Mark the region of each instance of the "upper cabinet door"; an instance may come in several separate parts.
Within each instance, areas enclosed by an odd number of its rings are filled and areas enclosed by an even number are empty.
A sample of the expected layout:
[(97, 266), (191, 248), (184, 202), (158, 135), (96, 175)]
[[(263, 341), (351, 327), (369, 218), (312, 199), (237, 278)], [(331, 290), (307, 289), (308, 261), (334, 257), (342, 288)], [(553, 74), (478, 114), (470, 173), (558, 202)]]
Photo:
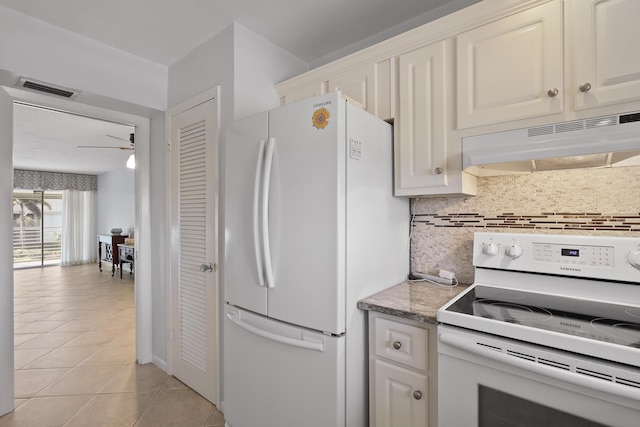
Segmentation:
[(320, 82), (313, 82), (312, 84), (299, 86), (285, 92), (279, 92), (282, 105), (291, 103), (299, 101), (305, 99), (323, 94), (322, 85)]
[(420, 193), (430, 188), (447, 186), (447, 151), (445, 85), (449, 83), (446, 77), (446, 42), (442, 41), (404, 54), (399, 57), (399, 95), (398, 112), (395, 123), (396, 135), (394, 146), (395, 150), (395, 195), (403, 195)]
[(345, 95), (368, 112), (384, 120), (393, 117), (392, 105), (391, 76), (392, 78), (390, 60), (386, 60), (378, 63), (374, 63), (350, 70), (329, 79), (326, 84), (328, 92), (340, 90)]
[(574, 87), (571, 92), (575, 95), (576, 110), (585, 109), (606, 105), (631, 101), (640, 99), (640, 56), (637, 45), (640, 38), (640, 26), (638, 22), (640, 15), (640, 0), (578, 0), (573, 2), (573, 15), (574, 27), (572, 43), (574, 54)]
[(457, 128), (461, 129), (563, 112), (562, 2), (554, 1), (495, 21), (461, 34), (457, 38)]

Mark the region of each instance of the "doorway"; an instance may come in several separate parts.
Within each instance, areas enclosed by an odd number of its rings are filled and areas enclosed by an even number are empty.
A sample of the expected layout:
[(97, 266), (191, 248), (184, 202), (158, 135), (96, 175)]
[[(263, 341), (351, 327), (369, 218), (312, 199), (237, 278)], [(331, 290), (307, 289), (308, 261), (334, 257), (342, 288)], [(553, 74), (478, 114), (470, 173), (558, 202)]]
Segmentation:
[[(25, 353), (33, 358), (51, 347), (28, 339), (37, 334), (39, 339), (68, 337), (70, 333), (81, 333), (76, 339), (90, 339), (97, 336), (102, 340), (112, 332), (127, 338), (126, 345), (119, 345), (119, 355), (99, 347), (104, 359), (111, 355), (115, 364), (127, 359), (128, 364), (135, 364), (135, 319), (132, 306), (115, 314), (114, 309), (119, 304), (108, 299), (115, 292), (133, 302), (135, 275), (110, 274), (97, 268), (98, 255), (97, 234), (118, 235), (118, 242), (123, 243), (135, 226), (135, 172), (126, 166), (128, 157), (134, 152), (133, 137), (135, 130), (133, 126), (105, 121), (31, 104), (13, 103), (13, 140), (14, 187), (13, 202), (13, 249), (14, 267), (41, 267), (42, 272), (14, 272), (14, 361), (15, 374), (14, 391), (17, 398), (29, 399), (34, 396), (25, 389), (26, 378), (38, 371), (31, 368), (52, 362), (44, 355), (25, 365)], [(117, 261), (118, 246), (112, 245), (110, 249), (113, 253), (108, 270), (121, 268), (126, 265)], [(80, 346), (73, 351), (55, 348), (61, 354), (84, 355)], [(119, 330), (104, 331), (105, 323), (121, 325)], [(35, 284), (24, 280), (25, 274), (37, 274)], [(60, 365), (70, 365), (73, 360), (53, 360)], [(89, 316), (83, 304), (92, 308)], [(37, 301), (49, 302), (38, 308)], [(127, 248), (135, 247), (133, 238)], [(98, 292), (88, 299), (89, 292)], [(114, 231), (118, 227), (123, 235)]]
[(174, 230), (168, 262), (170, 270), (170, 309), (169, 314), (171, 321), (169, 353), (171, 373), (215, 405), (220, 406), (219, 308), (218, 229), (219, 178), (218, 165), (219, 141), (219, 87), (203, 93), (168, 111), (168, 125), (171, 144), (171, 153), (168, 158), (171, 178), (168, 222)]
[[(13, 143), (13, 102), (27, 102), (63, 111), (120, 123), (129, 123), (136, 128), (136, 154), (135, 187), (136, 194), (135, 223), (141, 225), (135, 230), (136, 240), (136, 285), (135, 290), (136, 334), (136, 360), (141, 364), (152, 362), (151, 283), (151, 260), (153, 256), (151, 248), (151, 205), (150, 154), (151, 120), (146, 117), (121, 111), (133, 111), (129, 105), (112, 102), (105, 108), (97, 106), (99, 102), (93, 105), (31, 93), (19, 89), (2, 86), (0, 90), (0, 158), (0, 168), (3, 172), (0, 188), (0, 202), (8, 206), (12, 199)], [(0, 386), (0, 413), (9, 412), (13, 407), (13, 303), (12, 244), (11, 231), (8, 227), (0, 232), (1, 241), (6, 242), (0, 248), (0, 262), (1, 280), (5, 284), (0, 291), (0, 344), (0, 376), (6, 379)], [(12, 213), (7, 209), (5, 214), (0, 215), (0, 219), (6, 224), (10, 223)], [(149, 117), (159, 112), (145, 110)]]

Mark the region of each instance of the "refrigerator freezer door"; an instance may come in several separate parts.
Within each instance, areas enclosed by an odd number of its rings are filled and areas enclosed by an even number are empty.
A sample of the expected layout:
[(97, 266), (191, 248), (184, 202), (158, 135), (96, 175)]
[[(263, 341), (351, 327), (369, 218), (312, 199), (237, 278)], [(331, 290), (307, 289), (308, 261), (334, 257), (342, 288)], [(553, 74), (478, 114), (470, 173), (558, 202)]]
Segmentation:
[(345, 332), (345, 251), (345, 101), (335, 93), (279, 107), (269, 112), (269, 133), (275, 140), (269, 211), (269, 220), (274, 277), (274, 287), (268, 290), (268, 316), (308, 328), (338, 334)]
[(265, 426), (292, 427), (304, 426), (308, 427), (345, 426), (345, 358), (344, 337), (333, 337), (273, 320), (227, 305), (225, 309), (224, 357), (225, 361), (223, 411), (228, 425), (232, 427)]
[(225, 300), (231, 303), (261, 314), (267, 314), (267, 287), (263, 277), (264, 265), (261, 233), (259, 228), (261, 221), (261, 186), (263, 170), (264, 149), (268, 136), (268, 112), (231, 124), (227, 130), (224, 151), (224, 191), (225, 257), (224, 272)]

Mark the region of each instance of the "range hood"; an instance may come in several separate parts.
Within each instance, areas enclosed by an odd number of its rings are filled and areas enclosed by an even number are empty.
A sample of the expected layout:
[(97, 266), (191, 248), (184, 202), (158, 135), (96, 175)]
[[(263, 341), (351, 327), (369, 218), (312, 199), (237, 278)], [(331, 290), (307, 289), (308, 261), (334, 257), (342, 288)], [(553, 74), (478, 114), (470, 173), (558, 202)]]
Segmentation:
[(481, 176), (503, 175), (554, 170), (635, 165), (640, 165), (640, 112), (604, 116), (502, 132), (466, 137), (462, 138), (462, 149), (463, 169), (472, 175)]

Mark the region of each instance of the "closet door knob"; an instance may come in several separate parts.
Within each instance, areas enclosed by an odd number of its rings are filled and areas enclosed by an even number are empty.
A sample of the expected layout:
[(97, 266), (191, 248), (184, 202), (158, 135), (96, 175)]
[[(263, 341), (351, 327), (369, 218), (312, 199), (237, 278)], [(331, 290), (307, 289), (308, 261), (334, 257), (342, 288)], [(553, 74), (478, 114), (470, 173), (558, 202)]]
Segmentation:
[(548, 90), (547, 95), (552, 98), (557, 96), (559, 92), (557, 88), (553, 88)]
[(592, 86), (589, 82), (585, 82), (587, 83), (584, 83), (579, 86), (579, 90), (584, 93), (588, 92), (591, 88)]
[(417, 390), (413, 392), (413, 395), (414, 399), (419, 400), (421, 400), (422, 396), (422, 392)]
[(400, 341), (397, 341), (393, 342), (393, 348), (397, 350), (398, 350), (402, 347), (402, 343)]

